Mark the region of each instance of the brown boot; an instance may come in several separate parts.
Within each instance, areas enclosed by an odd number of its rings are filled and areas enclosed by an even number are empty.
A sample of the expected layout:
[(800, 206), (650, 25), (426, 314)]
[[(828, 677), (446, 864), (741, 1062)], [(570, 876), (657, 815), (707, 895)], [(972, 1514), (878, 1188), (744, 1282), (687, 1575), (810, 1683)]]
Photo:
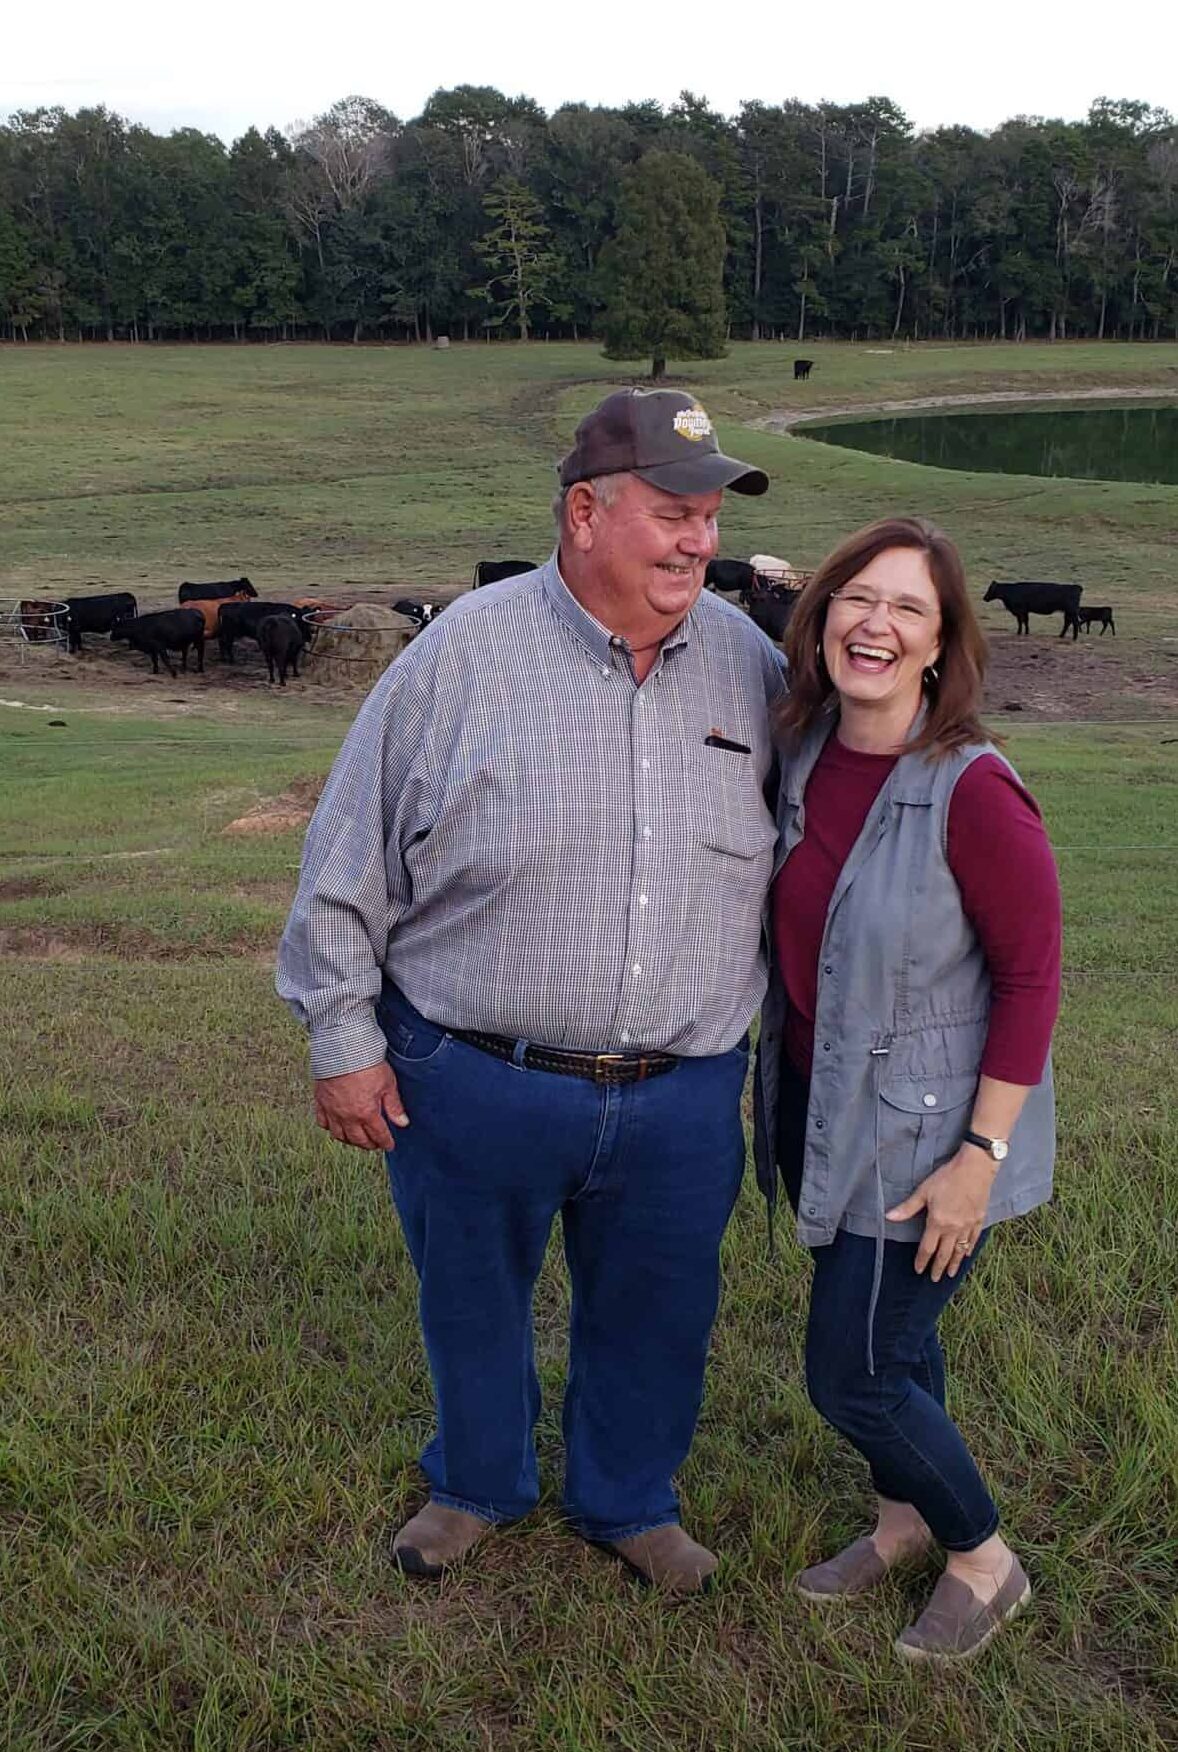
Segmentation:
[(605, 1542), (604, 1548), (615, 1553), (645, 1582), (671, 1595), (682, 1596), (705, 1591), (718, 1565), (717, 1556), (690, 1538), (679, 1524), (668, 1524), (622, 1540)]
[(491, 1531), (492, 1524), (477, 1516), (431, 1501), (399, 1530), (394, 1539), (392, 1549), (393, 1560), (405, 1573), (420, 1577), (437, 1578), (447, 1569), (457, 1564)]

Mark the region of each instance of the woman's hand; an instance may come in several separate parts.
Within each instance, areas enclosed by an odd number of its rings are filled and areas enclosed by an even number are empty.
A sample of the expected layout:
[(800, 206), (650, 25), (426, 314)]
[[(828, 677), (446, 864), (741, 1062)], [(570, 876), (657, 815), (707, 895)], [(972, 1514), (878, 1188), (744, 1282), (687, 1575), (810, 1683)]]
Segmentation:
[(964, 1143), (955, 1156), (927, 1177), (905, 1201), (886, 1212), (889, 1221), (903, 1221), (917, 1216), (922, 1210), (926, 1212), (925, 1226), (915, 1258), (915, 1270), (920, 1274), (931, 1261), (931, 1279), (938, 1282), (945, 1272), (954, 1278), (964, 1260), (969, 1257), (981, 1233), (996, 1167), (984, 1151)]

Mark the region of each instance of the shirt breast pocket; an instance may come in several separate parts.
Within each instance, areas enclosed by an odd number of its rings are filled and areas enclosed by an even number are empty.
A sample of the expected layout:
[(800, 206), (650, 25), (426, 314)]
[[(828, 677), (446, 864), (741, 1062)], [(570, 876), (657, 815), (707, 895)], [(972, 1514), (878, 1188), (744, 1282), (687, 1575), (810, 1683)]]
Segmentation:
[(687, 815), (698, 841), (715, 851), (744, 860), (751, 860), (771, 850), (776, 838), (776, 826), (762, 796), (755, 755), (701, 744), (684, 747), (684, 779)]

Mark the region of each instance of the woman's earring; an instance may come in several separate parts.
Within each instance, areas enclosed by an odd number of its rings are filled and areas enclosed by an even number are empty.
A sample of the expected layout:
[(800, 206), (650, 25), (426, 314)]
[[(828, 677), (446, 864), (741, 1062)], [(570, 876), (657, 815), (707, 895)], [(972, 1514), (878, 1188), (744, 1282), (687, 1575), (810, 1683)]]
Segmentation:
[(935, 665), (928, 665), (923, 672), (923, 679), (926, 687), (933, 688), (939, 681), (939, 671)]

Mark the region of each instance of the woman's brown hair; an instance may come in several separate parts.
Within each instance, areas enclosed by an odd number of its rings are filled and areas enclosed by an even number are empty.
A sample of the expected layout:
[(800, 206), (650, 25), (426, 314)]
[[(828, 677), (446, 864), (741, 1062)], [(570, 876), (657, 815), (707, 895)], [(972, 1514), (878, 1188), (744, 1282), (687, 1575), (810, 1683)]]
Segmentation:
[(936, 676), (926, 670), (924, 689), (928, 710), (919, 734), (906, 748), (941, 756), (959, 747), (988, 739), (979, 717), (987, 652), (985, 639), (968, 595), (963, 564), (954, 544), (943, 531), (924, 518), (894, 517), (880, 520), (847, 537), (820, 565), (803, 590), (784, 639), (791, 689), (778, 714), (778, 725), (791, 742), (800, 739), (823, 713), (834, 691), (821, 651), (829, 602), (834, 591), (856, 577), (879, 554), (898, 547), (924, 553), (939, 601), (942, 622)]

